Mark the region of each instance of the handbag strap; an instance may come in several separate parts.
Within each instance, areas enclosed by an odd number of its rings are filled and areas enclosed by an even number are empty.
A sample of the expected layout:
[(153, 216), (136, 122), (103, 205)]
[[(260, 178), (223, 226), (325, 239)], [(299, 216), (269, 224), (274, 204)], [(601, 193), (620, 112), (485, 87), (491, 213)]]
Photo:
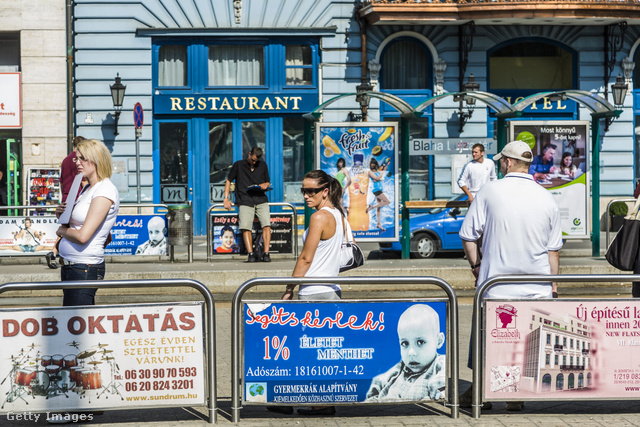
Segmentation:
[(625, 216), (625, 219), (639, 219), (640, 213), (640, 197), (638, 197), (634, 205), (634, 206), (627, 216)]
[[(344, 242), (349, 243), (347, 236), (347, 230), (345, 226), (345, 224), (344, 215), (341, 215), (343, 231), (343, 241), (346, 241)], [(353, 236), (351, 232), (352, 243), (354, 243)]]

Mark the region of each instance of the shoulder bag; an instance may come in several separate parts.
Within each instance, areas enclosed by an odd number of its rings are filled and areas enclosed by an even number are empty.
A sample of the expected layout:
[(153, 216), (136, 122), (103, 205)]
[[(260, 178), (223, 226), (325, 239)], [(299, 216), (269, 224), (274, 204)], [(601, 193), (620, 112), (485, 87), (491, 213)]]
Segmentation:
[(634, 267), (638, 253), (638, 249), (640, 245), (640, 200), (639, 198), (631, 212), (624, 218), (622, 226), (608, 248), (605, 256), (608, 262), (613, 266), (624, 271), (631, 271)]
[[(340, 250), (340, 272), (347, 271), (364, 265), (364, 257), (363, 253), (359, 247), (354, 241), (352, 232), (350, 227), (345, 227), (344, 215), (342, 218), (343, 234), (343, 241)], [(350, 235), (351, 241), (347, 240)]]

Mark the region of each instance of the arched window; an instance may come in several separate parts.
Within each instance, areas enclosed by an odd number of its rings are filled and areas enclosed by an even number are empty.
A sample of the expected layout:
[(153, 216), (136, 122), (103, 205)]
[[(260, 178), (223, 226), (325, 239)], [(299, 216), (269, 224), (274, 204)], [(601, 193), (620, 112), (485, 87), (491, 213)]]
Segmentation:
[(563, 390), (564, 384), (564, 378), (563, 374), (558, 374), (556, 378), (556, 390)]
[(573, 373), (570, 373), (568, 377), (568, 387), (569, 389), (573, 389), (574, 387), (574, 380), (575, 378)]
[(591, 373), (588, 373), (587, 376), (587, 387), (590, 387), (591, 385), (591, 380), (592, 378)]
[(382, 85), (385, 90), (400, 90), (423, 89), (429, 89), (430, 73), (429, 58), (425, 49), (418, 41), (410, 38), (402, 38), (395, 42), (385, 49), (382, 59), (381, 77)]
[(561, 46), (543, 42), (542, 40), (517, 42), (498, 48), (489, 54), (489, 61), (490, 73), (489, 86), (491, 90), (529, 90), (534, 91), (571, 89), (574, 85), (574, 54)]
[(545, 392), (551, 391), (551, 375), (549, 374), (545, 374), (542, 379), (542, 391)]
[(584, 386), (584, 376), (581, 372), (578, 376), (578, 388), (583, 388)]

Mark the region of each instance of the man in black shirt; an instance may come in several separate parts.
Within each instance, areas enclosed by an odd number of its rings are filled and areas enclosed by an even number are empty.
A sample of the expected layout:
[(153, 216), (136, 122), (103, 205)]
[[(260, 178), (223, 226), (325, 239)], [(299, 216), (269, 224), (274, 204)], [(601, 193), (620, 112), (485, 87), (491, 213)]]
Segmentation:
[(270, 187), (270, 181), (267, 164), (261, 160), (264, 151), (258, 147), (253, 147), (246, 160), (240, 160), (234, 163), (225, 183), (224, 202), (225, 209), (229, 210), (232, 206), (229, 197), (231, 182), (235, 181), (235, 202), (239, 207), (239, 229), (242, 230), (245, 247), (249, 253), (247, 262), (254, 262), (259, 261), (253, 251), (252, 228), (254, 218), (257, 214), (262, 228), (264, 249), (261, 261), (266, 262), (271, 262), (269, 252), (271, 233), (268, 199), (264, 192)]

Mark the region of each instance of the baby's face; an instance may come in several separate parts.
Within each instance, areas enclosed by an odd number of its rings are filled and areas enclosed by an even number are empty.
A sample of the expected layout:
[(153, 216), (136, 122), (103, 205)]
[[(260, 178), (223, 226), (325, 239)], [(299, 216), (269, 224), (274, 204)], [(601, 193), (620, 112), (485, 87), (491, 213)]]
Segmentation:
[(437, 350), (440, 346), (438, 332), (430, 322), (422, 322), (420, 318), (415, 319), (402, 319), (398, 325), (398, 333), (402, 360), (409, 369), (414, 372), (420, 372), (430, 365), (436, 356)]
[(153, 225), (148, 228), (150, 242), (155, 245), (159, 243), (164, 237), (163, 231), (163, 227), (160, 225)]
[(228, 248), (232, 246), (235, 242), (234, 233), (228, 230), (223, 233), (222, 239), (221, 237), (223, 247)]

